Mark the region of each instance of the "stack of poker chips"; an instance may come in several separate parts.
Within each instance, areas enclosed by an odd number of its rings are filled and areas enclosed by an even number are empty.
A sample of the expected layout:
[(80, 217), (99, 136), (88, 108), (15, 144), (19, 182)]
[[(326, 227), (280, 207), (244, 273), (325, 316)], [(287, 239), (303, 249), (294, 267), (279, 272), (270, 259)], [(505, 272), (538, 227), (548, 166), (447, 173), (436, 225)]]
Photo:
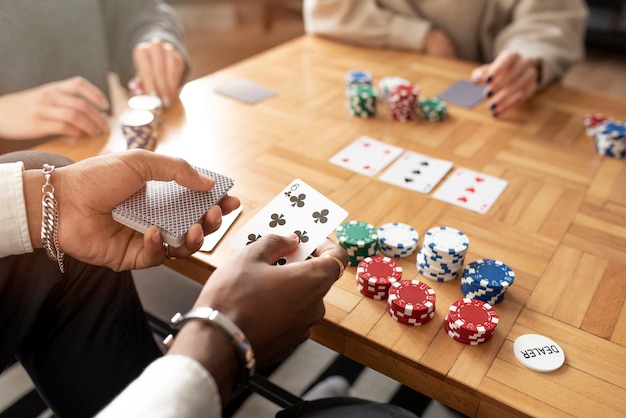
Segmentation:
[(477, 299), (462, 298), (452, 303), (446, 316), (444, 322), (444, 327), (450, 337), (457, 341), (470, 345), (476, 345), (488, 341), (493, 335), (495, 331), (499, 320), (498, 315), (494, 308), (489, 304)]
[(348, 107), (349, 113), (353, 116), (364, 118), (372, 117), (376, 114), (377, 98), (377, 92), (371, 85), (365, 84), (355, 84), (350, 87), (348, 91)]
[(436, 295), (434, 290), (426, 284), (417, 280), (404, 280), (393, 283), (389, 289), (388, 304), (388, 312), (395, 321), (406, 325), (419, 326), (424, 324), (431, 320), (435, 315), (435, 311)]
[(417, 107), (418, 97), (420, 90), (419, 86), (408, 84), (400, 84), (393, 89), (389, 94), (387, 101), (387, 110), (391, 119), (403, 122), (414, 120), (417, 118), (416, 105)]
[(612, 157), (623, 158), (626, 156), (626, 124), (612, 121), (601, 123), (595, 135), (595, 147), (597, 152), (603, 155)]
[(377, 230), (374, 226), (365, 222), (355, 220), (351, 220), (338, 226), (336, 230), (336, 234), (339, 245), (347, 251), (349, 264), (357, 267), (358, 263), (368, 257), (375, 256), (379, 248)]
[(506, 291), (513, 284), (515, 277), (513, 270), (501, 261), (490, 259), (479, 259), (468, 264), (464, 269), (461, 281), (461, 290), (466, 298), (475, 298), (493, 305), (499, 303), (504, 299)]
[(429, 98), (420, 99), (418, 104), (420, 111), (422, 117), (430, 121), (441, 121), (447, 118), (448, 112), (446, 103), (442, 100), (436, 97)]
[(153, 151), (156, 148), (157, 136), (154, 116), (152, 112), (145, 110), (130, 110), (123, 112), (120, 116), (120, 123), (124, 137), (127, 143), (127, 148), (132, 149), (139, 148)]
[(409, 85), (410, 83), (409, 81), (401, 77), (393, 76), (386, 76), (381, 79), (378, 84), (379, 89), (380, 93), (380, 99), (382, 103), (387, 103), (389, 95), (397, 86), (402, 85)]
[(350, 70), (345, 73), (344, 77), (345, 81), (346, 93), (348, 94), (350, 90), (353, 86), (360, 85), (366, 85), (373, 86), (373, 78), (371, 73), (367, 71), (359, 70)]
[(462, 231), (449, 227), (442, 226), (432, 228), (425, 233), (423, 245), (417, 256), (417, 265), (419, 273), (431, 280), (442, 282), (454, 280), (462, 270), (465, 257), (469, 244), (469, 239)]
[(378, 228), (378, 234), (379, 248), (380, 252), (389, 257), (398, 258), (406, 257), (414, 253), (417, 248), (419, 236), (418, 231), (408, 224), (396, 222), (384, 224)]
[(601, 114), (588, 114), (584, 116), (583, 122), (586, 130), (586, 134), (590, 137), (595, 139), (595, 136), (598, 131), (600, 127), (603, 123), (613, 121), (605, 116)]
[(162, 118), (162, 101), (158, 96), (154, 95), (145, 95), (136, 95), (128, 99), (128, 104), (129, 108), (133, 110), (146, 110), (151, 112), (154, 116), (155, 124), (158, 128), (161, 124)]
[(394, 260), (387, 257), (373, 256), (364, 259), (358, 263), (356, 274), (356, 280), (357, 288), (363, 295), (376, 300), (387, 300), (390, 285), (402, 279), (402, 267), (397, 264)]

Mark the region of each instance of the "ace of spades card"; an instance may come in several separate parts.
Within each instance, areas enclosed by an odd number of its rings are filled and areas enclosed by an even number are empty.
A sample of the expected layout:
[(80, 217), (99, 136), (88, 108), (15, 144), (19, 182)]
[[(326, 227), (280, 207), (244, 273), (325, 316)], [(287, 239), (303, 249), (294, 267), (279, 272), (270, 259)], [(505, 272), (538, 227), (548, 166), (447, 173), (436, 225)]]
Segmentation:
[(436, 191), (433, 196), (434, 198), (483, 214), (487, 213), (490, 208), (507, 186), (508, 182), (506, 180), (491, 176), (478, 172), (463, 168), (459, 168), (450, 175), (450, 176)]
[(433, 158), (411, 151), (407, 151), (403, 154), (380, 176), (380, 180), (411, 190), (422, 193), (427, 194), (434, 188), (449, 171), (452, 167), (453, 163), (449, 161)]
[(300, 242), (296, 250), (282, 259), (276, 261), (276, 264), (284, 264), (295, 261), (301, 261), (307, 258), (315, 249), (347, 216), (349, 213), (300, 179), (296, 179), (292, 182), (239, 230), (235, 234), (229, 241), (229, 245), (235, 249), (240, 249), (254, 242), (267, 234), (287, 235), (294, 233), (299, 236)]

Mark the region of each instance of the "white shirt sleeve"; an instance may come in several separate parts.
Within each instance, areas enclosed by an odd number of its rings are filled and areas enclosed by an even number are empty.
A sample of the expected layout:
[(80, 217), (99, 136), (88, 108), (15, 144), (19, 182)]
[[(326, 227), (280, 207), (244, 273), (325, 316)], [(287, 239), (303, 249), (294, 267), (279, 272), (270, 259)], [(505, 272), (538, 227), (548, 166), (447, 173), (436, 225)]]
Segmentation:
[(179, 418), (194, 417), (221, 418), (222, 414), (220, 397), (218, 388), (212, 376), (196, 361), (188, 357), (180, 355), (167, 355), (151, 363), (139, 377), (134, 381), (103, 410), (98, 414), (97, 418), (143, 417), (162, 418)]
[(24, 197), (23, 178), (22, 174), (23, 170), (23, 162), (0, 164), (0, 235), (2, 238), (0, 241), (0, 257), (22, 254), (32, 252), (33, 249), (30, 237)]

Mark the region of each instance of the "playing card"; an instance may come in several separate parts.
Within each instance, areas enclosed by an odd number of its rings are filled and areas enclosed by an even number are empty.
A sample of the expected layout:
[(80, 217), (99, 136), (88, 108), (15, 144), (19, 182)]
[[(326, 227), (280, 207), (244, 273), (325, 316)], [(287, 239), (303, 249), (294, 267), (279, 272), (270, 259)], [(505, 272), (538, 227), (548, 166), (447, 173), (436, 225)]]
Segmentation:
[(219, 228), (215, 231), (205, 237), (200, 251), (210, 252), (214, 249), (217, 244), (228, 230), (242, 211), (242, 204), (236, 209), (228, 214), (222, 216), (222, 222)]
[(444, 101), (464, 107), (471, 108), (483, 100), (483, 92), (484, 86), (477, 85), (470, 81), (461, 79), (456, 82), (437, 96)]
[(216, 92), (236, 99), (249, 104), (253, 104), (270, 97), (274, 96), (276, 93), (275, 91), (262, 86), (251, 80), (245, 79), (237, 79), (215, 89)]
[(409, 150), (404, 152), (380, 177), (380, 180), (414, 191), (426, 194), (430, 192), (441, 180), (449, 171), (454, 164), (450, 161), (438, 159), (423, 155)]
[(174, 181), (148, 181), (144, 187), (128, 199), (114, 208), (112, 212), (113, 219), (142, 233), (152, 225), (157, 226), (165, 243), (174, 247), (178, 247), (182, 245), (186, 233), (193, 224), (199, 221), (206, 212), (221, 199), (234, 184), (233, 180), (220, 174), (198, 167), (193, 167), (198, 171), (209, 176), (215, 180), (215, 186), (208, 192), (194, 191), (181, 186)]
[(491, 176), (464, 168), (458, 168), (435, 192), (433, 197), (440, 200), (463, 207), (482, 214), (486, 213), (493, 204), (508, 185), (506, 180)]
[(306, 259), (315, 249), (347, 216), (348, 212), (301, 180), (297, 179), (290, 184), (228, 240), (229, 244), (234, 249), (242, 248), (268, 234), (288, 235), (295, 232), (300, 238), (300, 244), (296, 250), (282, 259), (276, 261), (277, 265)]
[(376, 174), (390, 163), (402, 153), (403, 149), (383, 142), (367, 136), (361, 136), (346, 147), (330, 158), (330, 162), (334, 164), (367, 176), (372, 176)]

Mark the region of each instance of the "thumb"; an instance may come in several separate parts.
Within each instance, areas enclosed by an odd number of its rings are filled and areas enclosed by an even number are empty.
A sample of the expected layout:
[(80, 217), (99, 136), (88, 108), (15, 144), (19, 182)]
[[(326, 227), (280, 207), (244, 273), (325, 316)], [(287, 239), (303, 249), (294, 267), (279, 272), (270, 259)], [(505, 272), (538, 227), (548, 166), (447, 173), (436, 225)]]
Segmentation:
[(254, 258), (267, 263), (272, 264), (281, 258), (289, 254), (295, 250), (299, 243), (299, 238), (295, 233), (288, 236), (283, 236), (271, 234), (263, 237), (247, 247), (251, 254)]

